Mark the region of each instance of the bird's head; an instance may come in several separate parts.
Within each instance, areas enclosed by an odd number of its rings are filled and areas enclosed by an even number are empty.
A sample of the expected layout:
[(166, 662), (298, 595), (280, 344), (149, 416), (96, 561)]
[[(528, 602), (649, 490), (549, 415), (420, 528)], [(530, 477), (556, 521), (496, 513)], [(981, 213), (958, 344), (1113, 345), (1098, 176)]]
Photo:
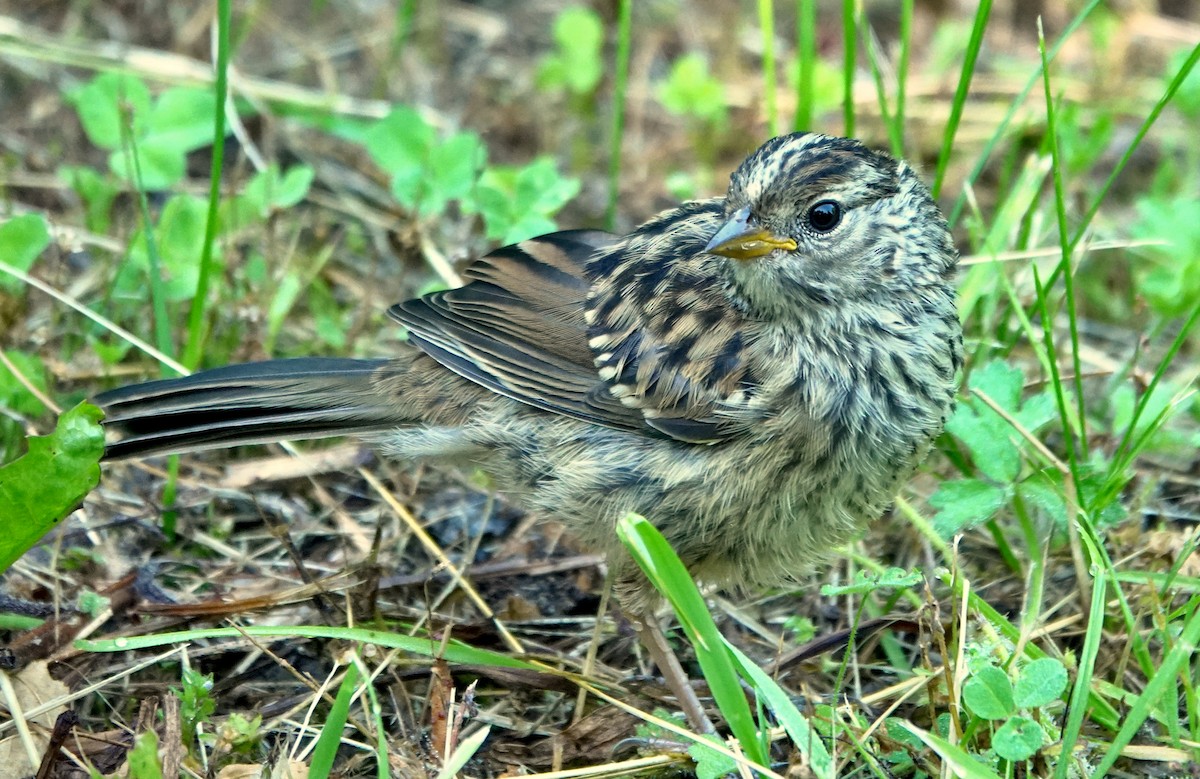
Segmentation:
[(850, 139), (803, 133), (774, 137), (747, 158), (733, 174), (725, 203), (725, 219), (704, 250), (736, 261), (729, 265), (734, 284), (749, 306), (762, 312), (815, 302), (834, 304), (877, 299), (929, 285), (944, 285), (958, 259), (946, 223), (925, 186), (907, 164)]

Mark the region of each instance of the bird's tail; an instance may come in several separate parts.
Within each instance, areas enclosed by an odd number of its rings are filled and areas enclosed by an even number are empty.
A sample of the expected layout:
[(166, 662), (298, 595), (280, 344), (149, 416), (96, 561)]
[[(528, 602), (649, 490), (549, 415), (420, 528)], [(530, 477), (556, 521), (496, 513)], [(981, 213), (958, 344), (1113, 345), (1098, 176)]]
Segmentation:
[(152, 381), (111, 390), (97, 395), (93, 400), (107, 414), (104, 423), (108, 436), (105, 458), (110, 460), (292, 439), (312, 438), (384, 430), (403, 424), (400, 412), (373, 389), (373, 377), (387, 360), (300, 358), (241, 364), (201, 372), (182, 378)]

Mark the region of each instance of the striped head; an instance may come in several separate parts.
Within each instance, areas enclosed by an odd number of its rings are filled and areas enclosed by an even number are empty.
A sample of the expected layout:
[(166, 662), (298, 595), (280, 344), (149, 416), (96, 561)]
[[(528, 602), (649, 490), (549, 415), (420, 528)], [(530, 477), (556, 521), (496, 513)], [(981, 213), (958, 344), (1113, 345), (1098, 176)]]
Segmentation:
[(815, 303), (832, 304), (876, 300), (925, 286), (945, 286), (958, 259), (946, 223), (925, 185), (907, 164), (853, 140), (808, 133), (796, 133), (771, 139), (746, 159), (732, 175), (724, 207), (726, 220), (708, 244), (705, 251), (735, 259), (729, 270), (735, 288), (750, 309), (766, 314)]

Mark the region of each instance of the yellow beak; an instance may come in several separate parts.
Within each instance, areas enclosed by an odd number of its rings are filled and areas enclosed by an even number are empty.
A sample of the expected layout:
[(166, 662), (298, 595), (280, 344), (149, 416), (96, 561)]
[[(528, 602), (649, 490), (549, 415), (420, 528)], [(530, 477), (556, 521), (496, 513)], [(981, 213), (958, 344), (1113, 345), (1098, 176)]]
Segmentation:
[(734, 213), (731, 217), (714, 235), (705, 248), (706, 253), (719, 255), (741, 260), (749, 260), (767, 255), (777, 249), (793, 251), (798, 247), (792, 238), (780, 237), (762, 227), (752, 226), (749, 222), (749, 208), (743, 208)]

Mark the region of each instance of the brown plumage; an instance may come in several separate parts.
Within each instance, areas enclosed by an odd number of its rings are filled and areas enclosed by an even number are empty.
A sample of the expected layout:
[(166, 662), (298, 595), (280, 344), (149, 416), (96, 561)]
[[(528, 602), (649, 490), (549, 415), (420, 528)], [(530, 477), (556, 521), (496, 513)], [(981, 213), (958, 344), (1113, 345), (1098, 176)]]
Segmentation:
[(364, 434), (399, 459), (449, 458), (481, 465), (514, 501), (566, 523), (587, 542), (609, 554), (624, 605), (643, 612), (654, 600), (615, 540), (613, 523), (630, 510), (652, 519), (699, 578), (728, 585), (775, 585), (801, 572), (882, 512), (940, 432), (952, 404), (962, 354), (952, 281), (957, 256), (942, 216), (910, 166), (851, 140), (797, 133), (770, 140), (737, 168), (726, 197), (688, 203), (661, 214), (624, 237), (588, 230), (555, 233), (498, 250), (468, 267), (465, 286), (401, 303), (389, 313), (409, 330), (409, 344), (388, 360), (283, 360), (231, 367), (109, 391), (95, 398), (107, 413), (110, 458), (340, 433)]

